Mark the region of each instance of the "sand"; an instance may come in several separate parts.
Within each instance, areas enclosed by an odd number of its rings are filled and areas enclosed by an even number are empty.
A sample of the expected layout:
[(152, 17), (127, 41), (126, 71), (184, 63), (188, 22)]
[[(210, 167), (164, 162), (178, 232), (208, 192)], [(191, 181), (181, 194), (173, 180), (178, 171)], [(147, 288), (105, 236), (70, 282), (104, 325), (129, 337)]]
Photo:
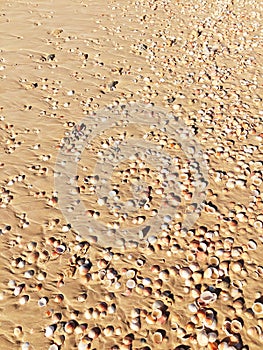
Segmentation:
[[(262, 256), (263, 228), (262, 165), (263, 141), (262, 3), (258, 1), (62, 1), (7, 1), (1, 3), (0, 111), (0, 231), (0, 343), (1, 349), (146, 349), (261, 349), (263, 341)], [(197, 189), (193, 169), (187, 165), (187, 158), (174, 135), (158, 128), (151, 135), (151, 125), (127, 128), (127, 137), (138, 139), (146, 133), (159, 150), (178, 157), (173, 166), (181, 182), (177, 195), (181, 198), (181, 205), (160, 229), (154, 226), (155, 232), (144, 239), (128, 244), (125, 249), (99, 243), (84, 235), (68, 222), (61, 209), (61, 202), (66, 200), (55, 180), (57, 159), (66, 137), (70, 137), (80, 123), (92, 113), (140, 102), (149, 112), (155, 107), (174, 114), (180, 119), (202, 150), (207, 172), (202, 182), (207, 185), (200, 198), (201, 212), (188, 228), (182, 230), (186, 208)], [(142, 209), (129, 217), (103, 209), (104, 202), (96, 201), (96, 183), (91, 178), (100, 152), (120, 140), (123, 126), (118, 126), (95, 138), (90, 148), (86, 148), (77, 168), (79, 197), (89, 211), (87, 216), (93, 226), (95, 222), (111, 223), (108, 228), (117, 230), (126, 226), (140, 230), (141, 221), (146, 221), (159, 210), (168, 176), (156, 169), (155, 164), (140, 159), (120, 161), (111, 181), (114, 200), (125, 201), (136, 198), (130, 187), (146, 196)]]

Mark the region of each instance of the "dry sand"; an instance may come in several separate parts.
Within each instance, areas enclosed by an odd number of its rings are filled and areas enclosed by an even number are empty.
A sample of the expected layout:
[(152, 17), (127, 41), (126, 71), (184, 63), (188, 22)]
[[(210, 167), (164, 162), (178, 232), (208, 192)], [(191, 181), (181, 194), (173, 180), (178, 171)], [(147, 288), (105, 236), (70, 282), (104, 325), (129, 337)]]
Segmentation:
[[(68, 1), (12, 1), (1, 2), (0, 100), (0, 168), (0, 246), (0, 349), (80, 349), (241, 349), (260, 350), (263, 345), (263, 265), (262, 261), (263, 219), (262, 175), (263, 171), (263, 115), (262, 2), (258, 0), (240, 1)], [(208, 184), (204, 209), (198, 221), (186, 232), (180, 229), (179, 215), (161, 232), (136, 248), (107, 250), (88, 243), (69, 229), (57, 202), (54, 184), (54, 168), (61, 141), (88, 112), (101, 109), (110, 104), (132, 102), (151, 103), (175, 112), (194, 132), (196, 139), (202, 147), (208, 166)], [(88, 155), (82, 161), (79, 171), (79, 185), (84, 186), (85, 167), (90, 165)], [(84, 203), (91, 188), (86, 186), (80, 189)], [(186, 181), (182, 197), (191, 191), (191, 181)], [(154, 182), (156, 174), (152, 168), (152, 177), (145, 180)], [(122, 170), (133, 165), (121, 164)], [(115, 182), (122, 178), (116, 173)]]

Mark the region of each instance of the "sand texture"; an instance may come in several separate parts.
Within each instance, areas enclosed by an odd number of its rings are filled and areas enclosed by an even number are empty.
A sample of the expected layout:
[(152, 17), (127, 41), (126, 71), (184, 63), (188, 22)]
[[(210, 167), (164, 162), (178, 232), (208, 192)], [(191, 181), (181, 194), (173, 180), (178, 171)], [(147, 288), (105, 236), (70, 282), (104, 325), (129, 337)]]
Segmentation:
[[(0, 349), (69, 350), (160, 350), (260, 350), (263, 346), (263, 105), (263, 3), (259, 0), (183, 0), (134, 0), (107, 1), (53, 0), (20, 1), (10, 0), (0, 2), (0, 324)], [(76, 138), (86, 143), (79, 160), (75, 179), (68, 178), (68, 169), (58, 155), (67, 160), (79, 154)], [(183, 123), (186, 134), (174, 123), (174, 129), (165, 127), (154, 108), (171, 113)], [(120, 231), (132, 228), (132, 239), (117, 247)], [(144, 141), (153, 143), (155, 151), (145, 158), (140, 148)], [(133, 124), (125, 124), (124, 106), (131, 106)], [(98, 164), (113, 173), (105, 177), (104, 182), (97, 176)], [(85, 208), (85, 219), (73, 216), (81, 202)], [(114, 115), (115, 125), (109, 125), (101, 116)], [(198, 146), (205, 165), (203, 171), (197, 156)], [(165, 220), (159, 226), (155, 223), (162, 211)], [(146, 111), (145, 118), (137, 119), (140, 108)], [(158, 167), (157, 159), (168, 163), (167, 168)], [(90, 139), (95, 127), (104, 131)], [(149, 222), (149, 235), (140, 228)], [(119, 156), (119, 145), (123, 145), (124, 156)], [(126, 156), (135, 149), (139, 151), (133, 156)], [(58, 164), (66, 169), (61, 175)], [(108, 187), (103, 187), (106, 180), (112, 184)]]

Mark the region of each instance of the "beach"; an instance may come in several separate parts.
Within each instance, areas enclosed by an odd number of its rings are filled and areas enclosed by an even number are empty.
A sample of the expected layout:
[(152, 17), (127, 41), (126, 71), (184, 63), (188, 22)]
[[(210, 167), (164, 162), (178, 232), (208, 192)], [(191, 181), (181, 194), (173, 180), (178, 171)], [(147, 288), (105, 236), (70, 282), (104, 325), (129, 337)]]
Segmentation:
[(261, 350), (263, 342), (263, 274), (262, 251), (263, 235), (263, 95), (262, 4), (259, 0), (237, 1), (160, 1), (79, 1), (61, 1), (42, 0), (31, 2), (10, 0), (1, 3), (0, 32), (0, 146), (1, 150), (0, 169), (0, 349), (46, 350), (131, 350)]

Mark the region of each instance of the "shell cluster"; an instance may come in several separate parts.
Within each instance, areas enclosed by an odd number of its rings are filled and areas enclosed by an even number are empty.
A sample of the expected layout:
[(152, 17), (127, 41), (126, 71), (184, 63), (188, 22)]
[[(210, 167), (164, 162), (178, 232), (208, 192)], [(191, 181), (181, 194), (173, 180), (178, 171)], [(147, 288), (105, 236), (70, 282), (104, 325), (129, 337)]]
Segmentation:
[[(1, 278), (0, 282), (1, 330), (0, 348), (10, 349), (17, 345), (18, 349), (77, 350), (95, 349), (120, 350), (190, 349), (197, 350), (261, 350), (263, 345), (263, 301), (262, 288), (263, 266), (261, 254), (263, 241), (263, 165), (262, 50), (261, 27), (263, 12), (257, 0), (233, 2), (146, 0), (91, 5), (66, 0), (55, 6), (10, 1), (2, 5), (3, 47), (0, 51), (0, 79), (4, 86), (1, 96), (0, 115), (1, 176), (0, 181), (0, 212)], [(108, 236), (129, 225), (138, 230), (139, 240), (127, 242), (118, 249), (108, 246), (98, 246), (96, 236), (84, 237), (63, 216), (60, 210), (60, 198), (53, 181), (61, 176), (55, 169), (56, 155), (62, 147), (71, 155), (79, 153), (78, 144), (72, 142), (71, 135), (78, 137), (89, 131), (89, 125), (79, 124), (83, 117), (105, 107), (123, 110), (123, 105), (139, 101), (147, 107), (160, 105), (183, 120), (202, 149), (208, 172), (208, 181), (201, 209), (196, 206), (197, 178), (203, 180), (197, 162), (187, 160), (179, 141), (162, 128), (152, 125), (142, 130), (120, 124), (89, 142), (78, 164), (78, 173), (67, 181), (74, 184), (75, 201), (68, 203), (67, 212), (72, 213), (79, 204), (79, 197), (86, 205), (85, 217), (106, 223)], [(94, 158), (114, 164), (114, 157), (108, 159), (109, 149), (138, 136), (155, 145), (157, 159), (161, 151), (172, 154), (173, 171), (156, 168), (138, 153), (128, 159), (124, 159), (116, 166), (111, 186), (105, 195), (96, 196), (100, 182), (98, 174), (94, 173)], [(158, 217), (159, 213), (169, 202), (175, 208), (173, 214), (164, 215), (161, 227), (147, 236), (142, 229), (150, 219)], [(183, 224), (185, 215), (198, 210), (199, 218), (187, 229)], [(177, 184), (178, 192), (165, 193), (170, 183)], [(119, 205), (125, 198), (125, 208)]]

